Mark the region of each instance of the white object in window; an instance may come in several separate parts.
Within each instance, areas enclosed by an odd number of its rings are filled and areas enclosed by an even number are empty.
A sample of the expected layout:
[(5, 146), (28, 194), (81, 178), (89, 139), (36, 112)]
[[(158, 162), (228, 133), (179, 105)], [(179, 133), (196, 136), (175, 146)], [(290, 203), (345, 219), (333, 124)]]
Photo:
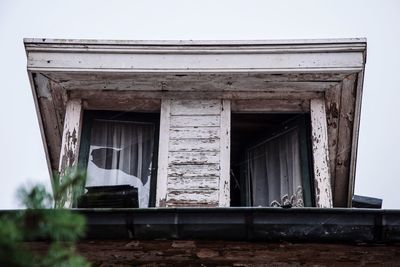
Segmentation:
[(139, 208), (148, 207), (149, 203), (152, 151), (153, 153), (154, 139), (153, 141), (155, 126), (151, 124), (136, 122), (97, 120), (93, 122), (91, 134), (86, 186), (123, 185), (130, 185), (138, 188), (139, 204)]

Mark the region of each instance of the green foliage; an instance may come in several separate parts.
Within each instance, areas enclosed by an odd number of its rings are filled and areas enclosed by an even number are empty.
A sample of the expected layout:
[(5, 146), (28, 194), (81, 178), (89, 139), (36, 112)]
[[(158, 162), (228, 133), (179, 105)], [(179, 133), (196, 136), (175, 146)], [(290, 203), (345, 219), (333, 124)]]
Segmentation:
[(46, 190), (46, 188), (42, 185), (39, 184), (31, 188), (25, 187), (20, 187), (17, 193), (18, 198), (23, 206), (28, 209), (43, 209), (50, 208), (52, 204), (52, 198), (51, 194)]
[(86, 179), (86, 173), (77, 169), (76, 167), (71, 169), (67, 169), (62, 176), (58, 175), (59, 174), (54, 174), (54, 182), (53, 186), (54, 196), (54, 208), (64, 208), (69, 199), (75, 199), (77, 195), (81, 194), (84, 183)]
[[(67, 209), (63, 209), (68, 202), (68, 198), (77, 194), (75, 193), (85, 180), (85, 174), (75, 170), (65, 172), (62, 177), (58, 176), (54, 185), (54, 197), (47, 191), (43, 185), (37, 185), (31, 188), (24, 187), (18, 190), (18, 197), (21, 202), (27, 209), (10, 213), (0, 217), (0, 266), (19, 267), (29, 267), (33, 266), (48, 267), (87, 267), (91, 265), (82, 257), (76, 254), (74, 244), (85, 233), (85, 222), (84, 217)], [(46, 254), (35, 252), (29, 248), (30, 244), (25, 241), (46, 240), (48, 247)]]

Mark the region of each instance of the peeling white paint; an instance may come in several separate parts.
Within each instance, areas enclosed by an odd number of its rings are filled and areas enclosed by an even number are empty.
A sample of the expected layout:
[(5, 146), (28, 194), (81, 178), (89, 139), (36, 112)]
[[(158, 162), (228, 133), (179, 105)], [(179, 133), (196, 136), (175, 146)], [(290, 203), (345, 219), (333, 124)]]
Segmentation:
[(312, 137), (312, 144), (314, 167), (314, 179), (316, 203), (317, 207), (328, 208), (334, 207), (333, 206), (331, 184), (330, 168), (328, 144), (327, 121), (326, 116), (325, 101), (322, 99), (312, 99), (310, 102)]

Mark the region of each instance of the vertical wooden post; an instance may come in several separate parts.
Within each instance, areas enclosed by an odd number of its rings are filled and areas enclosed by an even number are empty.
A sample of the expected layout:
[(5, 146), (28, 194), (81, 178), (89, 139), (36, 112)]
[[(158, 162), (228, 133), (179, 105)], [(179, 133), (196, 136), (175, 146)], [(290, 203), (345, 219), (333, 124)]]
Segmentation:
[(351, 207), (354, 185), (354, 170), (355, 162), (351, 163), (356, 159), (356, 153), (357, 138), (358, 134), (354, 134), (355, 119), (357, 119), (355, 112), (361, 108), (355, 109), (355, 105), (360, 105), (356, 98), (356, 83), (357, 75), (351, 75), (343, 79), (341, 92), (341, 105), (339, 113), (338, 130), (339, 139), (337, 145), (336, 169), (335, 171), (337, 179), (334, 184), (335, 188), (333, 197), (335, 201), (335, 205), (339, 207)]
[[(74, 99), (67, 102), (64, 122), (64, 126), (62, 138), (62, 143), (60, 155), (59, 169), (60, 177), (64, 175), (67, 169), (72, 168), (77, 166), (78, 162), (79, 149), (81, 128), (83, 111), (82, 105), (82, 101), (79, 99)], [(67, 208), (72, 206), (72, 191), (68, 191), (67, 198), (64, 207)], [(58, 182), (63, 183), (63, 181), (61, 180)]]
[(160, 125), (158, 160), (157, 182), (156, 199), (156, 207), (165, 207), (166, 205), (168, 169), (169, 140), (170, 124), (170, 99), (163, 99), (161, 104)]
[(219, 207), (230, 207), (230, 143), (231, 121), (231, 104), (230, 100), (222, 100), (222, 106), (220, 122), (220, 168), (219, 191)]
[(314, 180), (316, 200), (316, 207), (331, 208), (333, 205), (331, 184), (329, 154), (328, 145), (327, 122), (325, 103), (323, 99), (312, 99), (310, 102), (311, 124), (312, 128), (312, 142), (314, 173)]

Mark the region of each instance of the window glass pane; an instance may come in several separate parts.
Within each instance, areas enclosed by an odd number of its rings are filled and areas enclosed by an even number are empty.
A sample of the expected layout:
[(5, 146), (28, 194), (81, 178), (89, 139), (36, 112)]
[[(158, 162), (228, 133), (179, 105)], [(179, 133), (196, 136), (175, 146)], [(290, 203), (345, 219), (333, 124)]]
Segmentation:
[(303, 194), (302, 175), (300, 163), (300, 158), (299, 137), (298, 128), (294, 128), (263, 142), (253, 147), (248, 150), (249, 164), (249, 172), (251, 181), (253, 206), (279, 206), (290, 205), (298, 207), (304, 206), (303, 201)]
[(87, 179), (86, 186), (125, 185), (130, 185), (138, 188), (139, 202), (139, 207), (148, 207), (149, 202), (151, 171), (151, 165), (154, 142), (154, 136), (155, 126), (150, 123), (146, 123), (122, 121), (94, 120), (92, 126), (87, 171)]

